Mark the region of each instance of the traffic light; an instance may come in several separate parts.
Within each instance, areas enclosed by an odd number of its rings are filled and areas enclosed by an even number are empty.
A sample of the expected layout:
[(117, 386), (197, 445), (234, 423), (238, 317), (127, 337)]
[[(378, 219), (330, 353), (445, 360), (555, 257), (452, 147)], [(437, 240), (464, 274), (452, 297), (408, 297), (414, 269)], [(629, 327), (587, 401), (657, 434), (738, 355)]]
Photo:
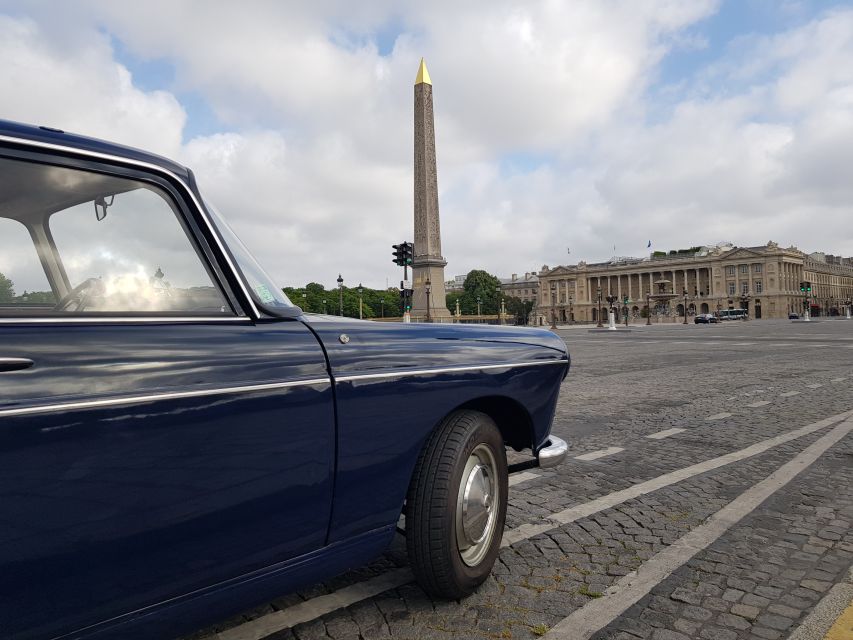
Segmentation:
[(629, 302), (629, 298), (627, 295), (623, 297), (623, 304), (627, 306)]
[(810, 293), (812, 289), (811, 284), (810, 282), (806, 281), (805, 284), (807, 293)]
[(411, 266), (413, 262), (413, 255), (414, 247), (412, 243), (408, 242), (403, 242), (399, 244), (391, 245), (394, 250), (392, 254), (394, 257), (393, 262), (399, 266)]
[(396, 244), (392, 245), (393, 250), (395, 251), (391, 254), (394, 256), (393, 262), (399, 266), (404, 266), (404, 246), (406, 243)]
[(800, 282), (800, 291), (804, 293), (808, 293), (811, 292), (811, 283), (808, 281), (804, 281)]

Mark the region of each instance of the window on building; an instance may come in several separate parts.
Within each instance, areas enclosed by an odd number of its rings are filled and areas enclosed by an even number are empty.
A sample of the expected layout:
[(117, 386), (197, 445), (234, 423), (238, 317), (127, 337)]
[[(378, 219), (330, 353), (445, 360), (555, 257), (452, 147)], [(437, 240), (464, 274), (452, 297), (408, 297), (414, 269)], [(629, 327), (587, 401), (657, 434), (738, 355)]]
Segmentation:
[(763, 291), (763, 284), (761, 280), (756, 280), (755, 283), (755, 293), (760, 295)]
[(735, 274), (735, 267), (733, 266), (730, 266), (726, 267), (726, 272), (728, 276), (734, 276)]
[(743, 264), (745, 265), (740, 265), (740, 272), (741, 274), (745, 274), (748, 273), (748, 265), (747, 265)]
[(742, 285), (742, 294), (746, 296), (749, 292), (749, 283), (747, 282), (743, 282)]
[(753, 267), (754, 273), (759, 274), (757, 273), (762, 273), (762, 265), (760, 264), (754, 264)]
[(728, 283), (728, 295), (730, 296), (734, 296), (736, 291), (736, 287), (735, 283)]

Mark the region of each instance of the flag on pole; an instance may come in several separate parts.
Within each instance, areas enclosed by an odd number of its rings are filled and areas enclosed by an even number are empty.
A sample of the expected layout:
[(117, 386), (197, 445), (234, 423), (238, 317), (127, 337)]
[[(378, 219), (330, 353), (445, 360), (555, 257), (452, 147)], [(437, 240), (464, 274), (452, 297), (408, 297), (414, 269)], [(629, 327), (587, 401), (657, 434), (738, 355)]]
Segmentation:
[(570, 254), (570, 248), (567, 247), (567, 253)]
[(648, 243), (647, 248), (650, 248), (651, 246), (651, 240), (649, 240)]

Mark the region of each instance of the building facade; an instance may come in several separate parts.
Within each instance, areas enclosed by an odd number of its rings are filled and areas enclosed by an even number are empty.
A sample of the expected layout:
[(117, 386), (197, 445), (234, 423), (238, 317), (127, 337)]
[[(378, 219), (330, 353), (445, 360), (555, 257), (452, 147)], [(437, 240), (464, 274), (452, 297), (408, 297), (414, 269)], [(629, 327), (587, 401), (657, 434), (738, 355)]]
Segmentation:
[(648, 294), (660, 293), (662, 285), (675, 298), (665, 303), (649, 300), (650, 313), (657, 321), (683, 316), (686, 298), (688, 314), (715, 313), (725, 309), (747, 309), (750, 319), (786, 318), (790, 312), (802, 313), (805, 301), (799, 283), (806, 280), (812, 283), (811, 297), (808, 302), (813, 315), (843, 315), (853, 293), (853, 259), (815, 253), (807, 255), (795, 247), (782, 248), (772, 241), (765, 246), (744, 248), (720, 246), (672, 255), (660, 255), (647, 258), (617, 258), (605, 263), (568, 265), (549, 268), (546, 264), (539, 273), (538, 319), (541, 324), (550, 323), (553, 317), (558, 322), (597, 322), (600, 314), (606, 318), (607, 295), (618, 296), (620, 311), (626, 306), (622, 301), (628, 297), (628, 313), (636, 318), (645, 315)]
[(519, 299), (523, 302), (531, 302), (534, 306), (538, 303), (539, 297), (539, 280), (538, 275), (534, 272), (525, 272), (522, 277), (517, 274), (512, 274), (510, 278), (500, 278), (501, 294), (507, 297), (514, 297)]

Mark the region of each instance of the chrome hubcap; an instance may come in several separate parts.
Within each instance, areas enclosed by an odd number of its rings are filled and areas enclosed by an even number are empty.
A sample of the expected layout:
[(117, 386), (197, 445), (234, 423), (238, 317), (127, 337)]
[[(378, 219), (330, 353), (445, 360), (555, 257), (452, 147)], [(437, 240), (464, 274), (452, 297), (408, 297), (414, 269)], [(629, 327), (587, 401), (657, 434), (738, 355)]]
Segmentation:
[(497, 482), (495, 460), (489, 448), (481, 444), (473, 450), (467, 461), (462, 475), (457, 499), (456, 528), (456, 538), (461, 558), (469, 566), (479, 565), (489, 548), (495, 531), (499, 487)]

